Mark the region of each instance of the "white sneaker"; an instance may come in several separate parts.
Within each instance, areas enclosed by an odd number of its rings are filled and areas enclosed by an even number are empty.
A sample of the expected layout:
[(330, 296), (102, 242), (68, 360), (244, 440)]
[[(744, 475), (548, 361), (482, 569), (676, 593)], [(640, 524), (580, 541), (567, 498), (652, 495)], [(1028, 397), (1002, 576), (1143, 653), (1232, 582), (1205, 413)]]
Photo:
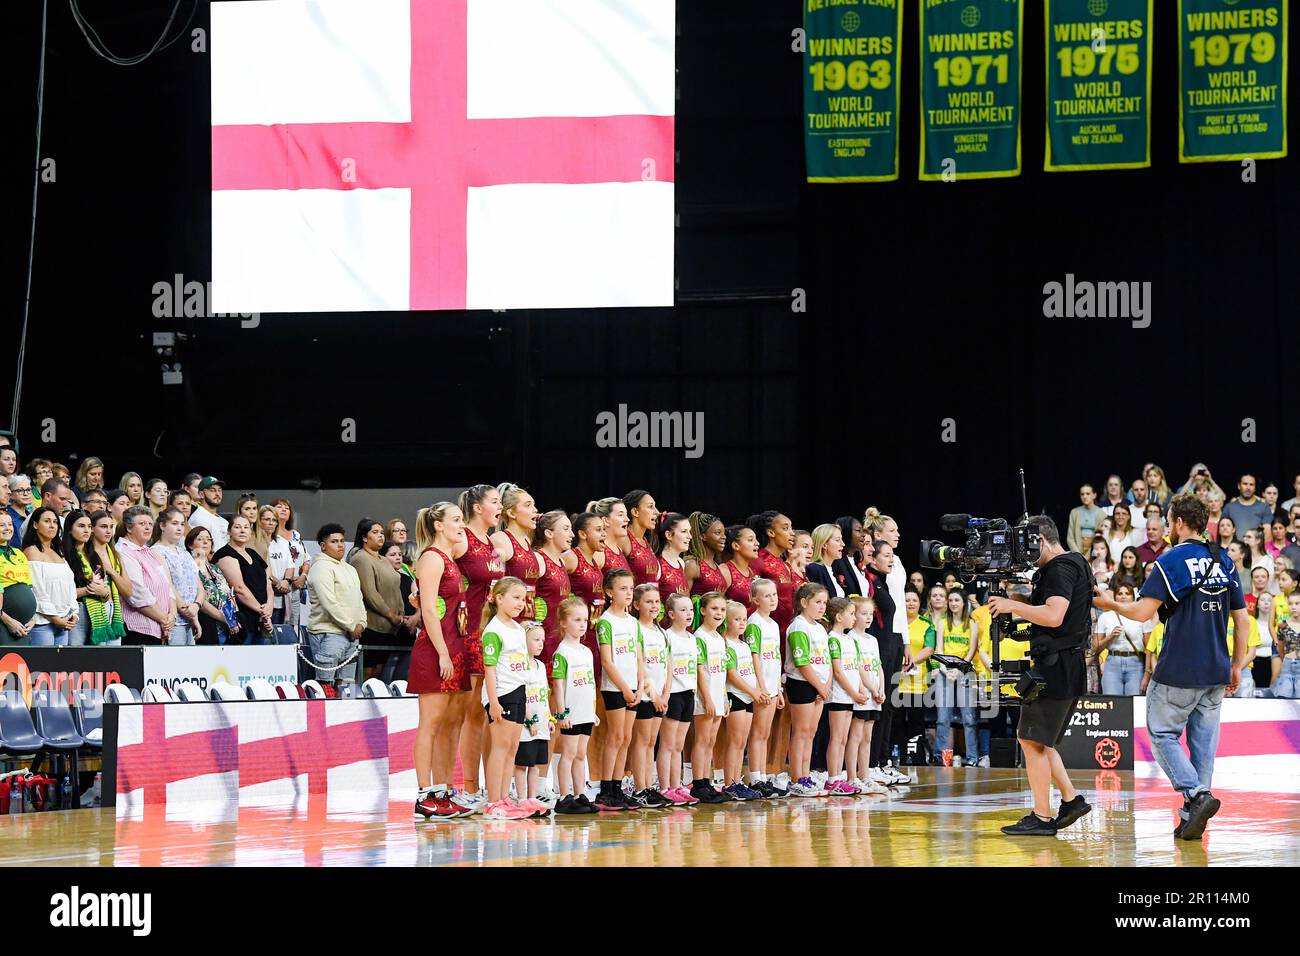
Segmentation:
[(825, 789), (825, 786), (828, 780), (828, 773), (823, 771), (813, 771), (810, 775), (812, 779), (819, 787), (819, 789)]
[(848, 781), (851, 787), (857, 788), (861, 793), (868, 793), (872, 792), (872, 785), (856, 777)]
[(451, 790), (448, 793), (447, 798), (451, 803), (464, 809), (467, 815), (480, 814), (484, 812), (488, 802), (485, 794), (482, 790), (472, 794)]
[(892, 782), (892, 778), (883, 768), (877, 767), (871, 767), (868, 774), (869, 780), (880, 785), (887, 785)]
[(601, 792), (599, 785), (588, 781), (583, 790), (583, 795), (585, 795), (590, 802), (594, 802)]
[(792, 782), (790, 776), (787, 772), (782, 772), (776, 775), (775, 779), (768, 781), (775, 787), (780, 790), (788, 790)]
[(819, 791), (814, 787), (807, 787), (797, 782), (793, 782), (789, 788), (789, 795), (792, 797), (814, 797), (819, 795)]
[(891, 792), (889, 788), (873, 781), (868, 781), (866, 785), (867, 789), (864, 791), (869, 794), (884, 795), (889, 795)]
[(976, 765), (981, 768), (990, 768), (990, 759), (988, 755), (980, 757)]

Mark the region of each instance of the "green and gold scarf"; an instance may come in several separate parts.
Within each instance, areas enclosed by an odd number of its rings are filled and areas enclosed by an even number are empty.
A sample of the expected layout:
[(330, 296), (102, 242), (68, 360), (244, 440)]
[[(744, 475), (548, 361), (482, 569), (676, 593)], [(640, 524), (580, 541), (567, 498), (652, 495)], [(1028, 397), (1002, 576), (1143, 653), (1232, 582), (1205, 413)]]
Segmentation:
[[(93, 645), (103, 644), (124, 637), (125, 629), (122, 613), (122, 603), (115, 581), (110, 577), (106, 577), (111, 592), (112, 610), (111, 617), (105, 601), (88, 594), (84, 599), (90, 627), (89, 642)], [(93, 571), (83, 550), (79, 549), (78, 554), (83, 572), (87, 581), (93, 580)], [(120, 562), (116, 554), (110, 548), (109, 558), (115, 571), (121, 572)]]

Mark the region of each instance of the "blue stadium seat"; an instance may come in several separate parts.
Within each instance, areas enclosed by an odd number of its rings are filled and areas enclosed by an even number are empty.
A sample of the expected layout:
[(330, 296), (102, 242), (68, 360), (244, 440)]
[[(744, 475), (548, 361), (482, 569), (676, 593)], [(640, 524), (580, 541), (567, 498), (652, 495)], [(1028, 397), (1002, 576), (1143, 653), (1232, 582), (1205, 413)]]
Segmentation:
[(102, 746), (103, 696), (97, 688), (84, 688), (75, 692), (73, 714), (77, 731), (86, 741), (88, 749), (95, 753), (101, 752)]

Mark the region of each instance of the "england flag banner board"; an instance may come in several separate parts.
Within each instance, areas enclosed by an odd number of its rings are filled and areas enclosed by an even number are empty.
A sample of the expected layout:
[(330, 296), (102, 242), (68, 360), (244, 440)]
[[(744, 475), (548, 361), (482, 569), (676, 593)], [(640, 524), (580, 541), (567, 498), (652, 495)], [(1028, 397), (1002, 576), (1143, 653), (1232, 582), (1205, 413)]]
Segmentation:
[(212, 311), (221, 313), (669, 306), (673, 303), (675, 44), (675, 0), (236, 0), (211, 4), (212, 242)]

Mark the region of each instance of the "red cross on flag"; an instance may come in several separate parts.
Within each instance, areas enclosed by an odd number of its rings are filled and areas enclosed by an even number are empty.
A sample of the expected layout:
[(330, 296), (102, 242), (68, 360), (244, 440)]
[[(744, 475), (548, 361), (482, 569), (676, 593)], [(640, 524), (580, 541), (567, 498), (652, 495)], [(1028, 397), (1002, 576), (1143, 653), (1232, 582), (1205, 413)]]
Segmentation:
[(240, 0), (212, 5), (212, 311), (222, 313), (644, 306), (673, 304), (675, 21), (674, 0)]

